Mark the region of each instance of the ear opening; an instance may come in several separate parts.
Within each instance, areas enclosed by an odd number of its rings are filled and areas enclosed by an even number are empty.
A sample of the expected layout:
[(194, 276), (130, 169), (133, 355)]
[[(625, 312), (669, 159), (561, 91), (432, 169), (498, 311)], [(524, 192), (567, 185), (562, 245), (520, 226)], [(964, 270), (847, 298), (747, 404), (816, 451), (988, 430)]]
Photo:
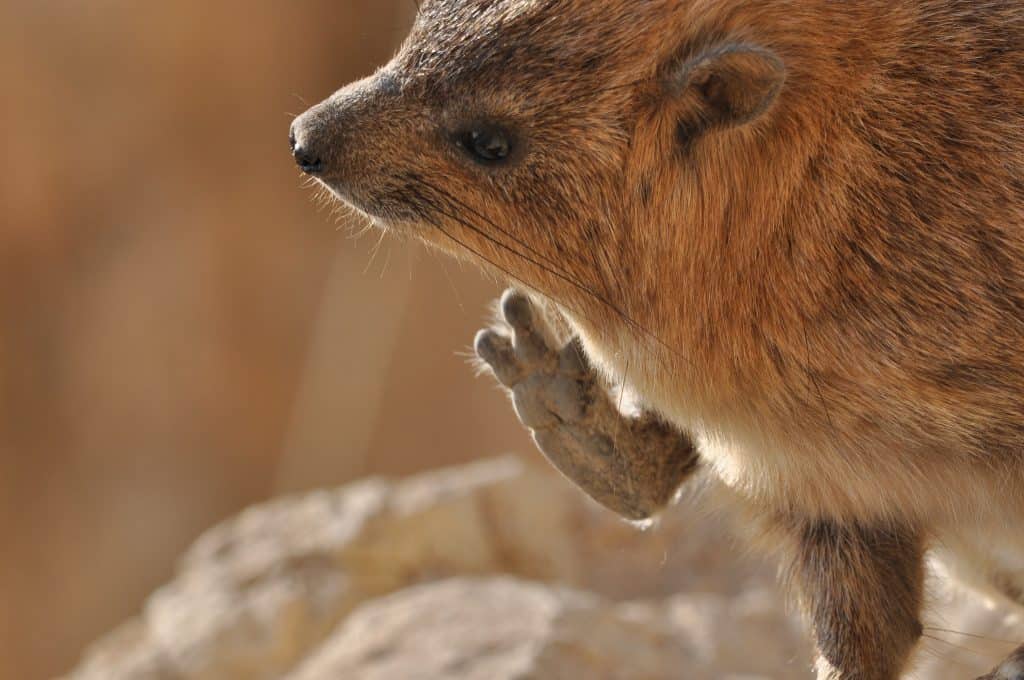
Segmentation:
[(679, 127), (681, 136), (690, 139), (712, 127), (732, 127), (744, 125), (757, 119), (768, 111), (782, 89), (786, 76), (785, 65), (776, 54), (762, 47), (746, 44), (726, 44), (709, 49), (676, 67), (667, 82), (670, 98), (681, 105)]

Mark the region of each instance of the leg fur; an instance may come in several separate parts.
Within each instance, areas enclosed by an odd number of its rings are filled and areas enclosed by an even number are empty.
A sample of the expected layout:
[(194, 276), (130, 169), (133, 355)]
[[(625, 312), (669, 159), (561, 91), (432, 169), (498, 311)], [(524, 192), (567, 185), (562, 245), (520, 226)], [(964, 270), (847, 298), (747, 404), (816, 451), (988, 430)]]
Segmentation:
[(536, 443), (552, 464), (594, 499), (629, 520), (650, 518), (664, 508), (687, 477), (695, 471), (699, 459), (690, 439), (647, 413), (635, 419), (621, 414), (583, 355), (578, 343), (573, 341), (559, 350), (552, 347), (527, 297), (510, 290), (502, 297), (501, 312), (508, 329), (481, 330), (475, 342), (476, 353), (512, 393), (517, 416), (532, 432)]
[(921, 634), (919, 619), (922, 602), (924, 575), (922, 542), (914, 531), (888, 527), (883, 529), (841, 525), (822, 520), (803, 524), (795, 530), (796, 543), (790, 576), (812, 625), (818, 652), (818, 680), (897, 680)]

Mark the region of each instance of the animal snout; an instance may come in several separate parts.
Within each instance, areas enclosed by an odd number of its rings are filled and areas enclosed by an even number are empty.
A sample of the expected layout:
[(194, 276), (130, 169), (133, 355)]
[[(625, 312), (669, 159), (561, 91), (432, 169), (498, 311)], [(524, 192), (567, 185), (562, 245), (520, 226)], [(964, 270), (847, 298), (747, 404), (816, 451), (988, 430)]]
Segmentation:
[(302, 116), (293, 122), (289, 134), (289, 142), (292, 153), (298, 167), (304, 172), (311, 175), (321, 174), (325, 169), (324, 156), (322, 149), (318, 148), (319, 144), (317, 137), (308, 127), (304, 125)]
[(361, 171), (360, 160), (366, 157), (366, 147), (373, 137), (366, 133), (368, 121), (379, 119), (383, 112), (376, 80), (371, 77), (342, 89), (295, 118), (289, 130), (289, 143), (294, 160), (301, 171), (331, 184), (332, 188), (337, 189), (348, 182)]

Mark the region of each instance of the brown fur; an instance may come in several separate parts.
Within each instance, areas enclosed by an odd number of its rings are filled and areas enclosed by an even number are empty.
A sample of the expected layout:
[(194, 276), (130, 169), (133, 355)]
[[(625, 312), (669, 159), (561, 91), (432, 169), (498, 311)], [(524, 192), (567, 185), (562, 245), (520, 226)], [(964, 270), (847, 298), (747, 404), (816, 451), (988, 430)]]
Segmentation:
[[(1024, 4), (1002, 0), (427, 0), (408, 42), (390, 65), (304, 114), (294, 128), (301, 144), (315, 145), (325, 161), (321, 181), (383, 226), (418, 237), (515, 282), (557, 306), (600, 370), (629, 384), (649, 409), (682, 430), (694, 432), (704, 464), (790, 539), (789, 563), (816, 627), (824, 660), (820, 678), (885, 680), (897, 677), (917, 636), (922, 554), (929, 545), (957, 546), (955, 560), (980, 581), (999, 574), (999, 589), (1019, 589), (1005, 574), (1024, 575), (1024, 542), (1016, 531), (1024, 508)], [(510, 161), (494, 167), (475, 166), (449, 142), (452, 130), (475, 119), (504, 121), (515, 133)], [(1015, 564), (998, 564), (978, 535), (1017, 535)]]

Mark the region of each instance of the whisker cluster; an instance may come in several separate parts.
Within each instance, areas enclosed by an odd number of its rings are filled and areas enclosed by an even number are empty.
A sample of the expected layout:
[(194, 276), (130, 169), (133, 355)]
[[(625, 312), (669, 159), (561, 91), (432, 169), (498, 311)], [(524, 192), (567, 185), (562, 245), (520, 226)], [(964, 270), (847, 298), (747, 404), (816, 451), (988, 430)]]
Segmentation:
[[(610, 299), (578, 278), (565, 271), (564, 267), (494, 221), (443, 189), (414, 174), (408, 174), (403, 177), (408, 184), (409, 199), (425, 210), (425, 219), (446, 237), (460, 247), (518, 283), (532, 287), (492, 258), (453, 235), (434, 215), (446, 218), (479, 236), (497, 248), (522, 260), (538, 270), (568, 284), (597, 302), (617, 316), (630, 328), (674, 355), (686, 360), (655, 334), (634, 319)], [(473, 222), (472, 217), (486, 225), (486, 229)]]

